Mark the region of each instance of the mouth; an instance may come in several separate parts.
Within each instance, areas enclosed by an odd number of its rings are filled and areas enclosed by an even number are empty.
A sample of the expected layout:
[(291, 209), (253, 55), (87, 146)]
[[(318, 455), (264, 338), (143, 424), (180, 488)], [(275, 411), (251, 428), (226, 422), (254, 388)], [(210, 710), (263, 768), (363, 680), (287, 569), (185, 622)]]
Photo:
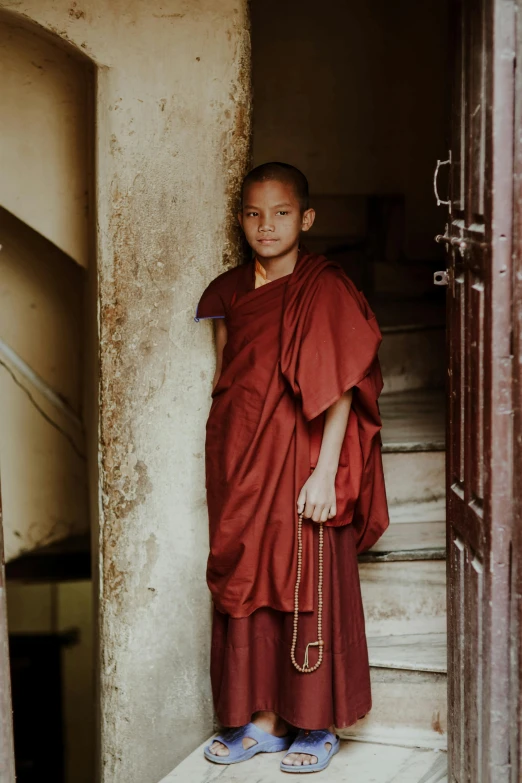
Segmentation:
[(268, 245), (277, 242), (278, 240), (274, 238), (261, 238), (256, 240), (259, 244)]

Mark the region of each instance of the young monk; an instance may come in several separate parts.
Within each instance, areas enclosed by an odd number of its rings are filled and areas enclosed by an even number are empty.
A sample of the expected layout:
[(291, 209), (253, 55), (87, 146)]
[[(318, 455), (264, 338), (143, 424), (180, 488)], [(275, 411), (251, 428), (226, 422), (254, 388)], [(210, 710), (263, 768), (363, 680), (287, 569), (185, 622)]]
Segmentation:
[(229, 764), (248, 759), (259, 752), (289, 751), (280, 764), (286, 772), (309, 772), (325, 769), (340, 746), (334, 728), (349, 727), (371, 708), (369, 667), (356, 553), (372, 546), (388, 525), (379, 433), (381, 425), (377, 400), (383, 384), (376, 355), (381, 339), (376, 320), (363, 297), (339, 266), (300, 247), (300, 235), (311, 228), (315, 215), (308, 202), (308, 183), (302, 172), (284, 163), (267, 163), (252, 170), (244, 180), (239, 220), (253, 253), (253, 260), (221, 275), (208, 286), (199, 303), (196, 319), (214, 318), (217, 360), (206, 442), (206, 480), (210, 528), (210, 549), (207, 578), (214, 605), (211, 660), (211, 676), (216, 715), (227, 729), (204, 750), (207, 758), (216, 763)]

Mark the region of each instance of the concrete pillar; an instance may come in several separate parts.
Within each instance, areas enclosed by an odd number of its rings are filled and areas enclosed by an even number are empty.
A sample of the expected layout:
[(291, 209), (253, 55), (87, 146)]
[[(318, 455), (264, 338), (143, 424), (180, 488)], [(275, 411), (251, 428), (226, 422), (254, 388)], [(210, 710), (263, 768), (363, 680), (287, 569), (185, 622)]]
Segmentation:
[[(212, 710), (208, 677), (210, 605), (204, 578), (207, 544), (203, 444), (213, 362), (210, 326), (192, 322), (197, 298), (211, 278), (237, 261), (237, 235), (232, 219), (239, 183), (247, 162), (250, 132), (250, 56), (246, 0), (162, 0), (113, 0), (108, 4), (91, 0), (28, 0), (16, 5), (16, 15), (76, 46), (96, 64), (95, 188), (99, 339), (99, 532), (99, 602), (102, 783), (156, 783), (212, 730)], [(10, 0), (0, 0), (0, 8), (12, 7)]]

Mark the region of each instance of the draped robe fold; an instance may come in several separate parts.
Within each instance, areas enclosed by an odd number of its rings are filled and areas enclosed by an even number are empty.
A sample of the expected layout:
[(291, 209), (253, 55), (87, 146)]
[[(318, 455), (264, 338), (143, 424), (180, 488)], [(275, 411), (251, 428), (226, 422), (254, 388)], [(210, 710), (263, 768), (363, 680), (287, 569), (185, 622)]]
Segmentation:
[[(353, 525), (357, 552), (371, 547), (387, 527), (388, 517), (381, 458), (378, 398), (383, 385), (377, 355), (381, 338), (377, 323), (366, 301), (337, 264), (305, 251), (300, 254), (293, 273), (255, 290), (253, 262), (236, 268), (215, 279), (202, 296), (195, 319), (225, 317), (227, 336), (221, 375), (213, 394), (206, 435), (206, 475), (210, 533), (207, 579), (216, 609), (232, 618), (244, 618), (264, 606), (287, 614), (293, 610), (297, 554), (296, 531), (296, 503), (299, 492), (317, 463), (324, 424), (324, 413), (346, 390), (354, 388), (353, 400), (336, 479), (337, 515), (327, 526)], [(313, 522), (303, 527), (303, 572), (300, 594), (300, 611), (312, 612), (317, 567), (313, 555)]]

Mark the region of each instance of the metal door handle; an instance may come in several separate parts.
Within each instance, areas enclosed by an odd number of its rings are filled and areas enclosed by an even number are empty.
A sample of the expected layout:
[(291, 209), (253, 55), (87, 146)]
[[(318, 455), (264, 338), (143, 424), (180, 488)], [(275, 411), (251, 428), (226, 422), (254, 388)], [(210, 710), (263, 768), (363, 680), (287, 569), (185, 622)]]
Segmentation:
[(439, 170), (442, 166), (447, 165), (451, 165), (451, 149), (448, 154), (449, 156), (446, 161), (437, 160), (437, 165), (434, 174), (433, 187), (436, 200), (438, 206), (442, 205), (446, 205), (451, 206), (451, 200), (441, 200), (439, 196), (437, 183)]
[(440, 234), (435, 237), (435, 240), (438, 244), (443, 242), (459, 249), (462, 255), (468, 247), (467, 241), (461, 238), (457, 237), (452, 237), (446, 234), (442, 235)]

